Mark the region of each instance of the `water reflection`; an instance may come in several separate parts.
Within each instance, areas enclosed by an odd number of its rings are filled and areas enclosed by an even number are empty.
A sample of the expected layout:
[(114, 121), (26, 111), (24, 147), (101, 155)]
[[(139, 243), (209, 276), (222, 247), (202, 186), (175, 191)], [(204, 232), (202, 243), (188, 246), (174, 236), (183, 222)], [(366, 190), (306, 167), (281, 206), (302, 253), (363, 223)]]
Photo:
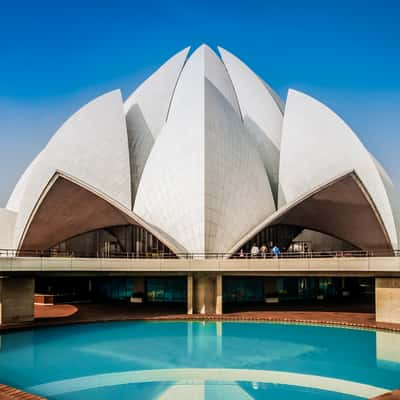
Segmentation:
[(215, 369), (201, 368), (188, 369), (183, 368), (179, 369), (166, 369), (134, 371), (129, 371), (88, 376), (58, 381), (30, 387), (29, 391), (51, 397), (103, 387), (112, 387), (122, 385), (152, 382), (172, 382), (167, 392), (176, 393), (201, 393), (197, 390), (204, 391), (205, 386), (216, 384), (221, 385), (229, 385), (239, 391), (236, 387), (239, 382), (252, 382), (273, 384), (300, 387), (310, 389), (340, 393), (346, 395), (359, 397), (367, 399), (378, 396), (388, 391), (387, 388), (383, 388), (340, 379), (279, 371), (232, 369)]
[[(273, 390), (275, 398), (279, 398), (279, 393), (287, 393), (288, 387), (294, 384), (290, 374), (301, 374), (303, 382), (320, 377), (333, 379), (338, 388), (334, 389), (346, 396), (353, 396), (348, 390), (348, 382), (356, 384), (357, 390), (366, 386), (381, 389), (394, 389), (400, 385), (400, 335), (395, 333), (296, 325), (258, 323), (186, 322), (124, 322), (43, 329), (1, 335), (0, 366), (0, 380), (5, 383), (24, 388), (38, 388), (38, 395), (44, 383), (65, 382), (66, 392), (49, 398), (64, 398), (77, 379), (88, 379), (89, 387), (78, 385), (81, 398), (101, 398), (103, 392), (121, 399), (120, 392), (129, 386), (133, 392), (140, 385), (145, 385), (151, 396), (142, 398), (152, 398), (185, 392), (185, 387), (208, 399), (222, 385), (226, 385), (225, 393), (246, 393), (253, 399)], [(152, 373), (152, 370), (172, 371), (169, 379), (152, 380), (146, 385), (142, 373)], [(131, 378), (121, 382), (117, 379), (121, 373), (127, 373)], [(314, 391), (307, 392), (310, 396), (322, 387), (300, 385), (296, 388), (314, 387)], [(197, 371), (197, 375), (192, 377), (195, 383), (186, 382), (191, 371)], [(109, 389), (101, 388), (105, 378), (110, 380)], [(272, 374), (282, 374), (278, 382), (271, 379)], [(204, 375), (207, 371), (214, 371), (212, 376)], [(233, 371), (241, 371), (241, 375), (236, 376)], [(185, 396), (195, 400), (195, 394)], [(179, 376), (173, 375), (173, 371), (179, 371)], [(221, 373), (225, 374), (226, 380), (221, 379)], [(118, 391), (111, 395), (109, 391)]]
[(400, 385), (400, 334), (392, 332), (378, 331), (376, 333), (376, 357), (378, 365), (380, 365), (385, 368), (391, 368), (399, 371), (399, 387)]

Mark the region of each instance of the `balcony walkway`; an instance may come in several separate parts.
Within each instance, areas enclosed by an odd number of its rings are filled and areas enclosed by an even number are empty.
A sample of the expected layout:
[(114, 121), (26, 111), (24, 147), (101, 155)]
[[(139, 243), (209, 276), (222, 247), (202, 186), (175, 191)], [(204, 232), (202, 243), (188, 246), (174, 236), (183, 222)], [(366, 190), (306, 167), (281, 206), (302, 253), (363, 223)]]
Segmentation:
[(246, 257), (229, 258), (225, 255), (186, 255), (179, 258), (154, 257), (132, 258), (119, 256), (115, 257), (103, 258), (44, 256), (22, 256), (8, 255), (0, 252), (0, 272), (7, 273), (36, 272), (69, 272), (146, 273), (162, 273), (219, 272), (229, 274), (272, 275), (321, 274), (342, 275), (351, 274), (368, 276), (383, 275), (400, 276), (400, 258), (399, 254), (384, 256), (372, 256), (357, 252), (322, 254), (313, 253), (299, 254), (292, 254), (286, 253), (279, 257), (254, 258)]

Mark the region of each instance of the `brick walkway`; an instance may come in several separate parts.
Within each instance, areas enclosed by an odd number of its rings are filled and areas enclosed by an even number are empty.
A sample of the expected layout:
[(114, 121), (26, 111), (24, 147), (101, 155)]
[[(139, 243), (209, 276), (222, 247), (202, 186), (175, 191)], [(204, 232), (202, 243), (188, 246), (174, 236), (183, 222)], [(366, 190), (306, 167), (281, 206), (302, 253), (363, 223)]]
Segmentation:
[(186, 315), (184, 307), (173, 304), (137, 304), (121, 303), (109, 304), (83, 304), (35, 305), (35, 320), (29, 323), (1, 325), (0, 330), (8, 330), (43, 326), (56, 325), (124, 320), (224, 320), (281, 321), (288, 322), (325, 324), (400, 331), (400, 324), (379, 323), (375, 322), (375, 315), (372, 311), (370, 306), (363, 305), (305, 306), (301, 307), (277, 305), (273, 306), (263, 305), (253, 306), (249, 309), (230, 306), (224, 306), (224, 316), (208, 315)]
[(17, 389), (6, 385), (0, 384), (0, 400), (47, 400), (43, 397), (40, 397)]
[(395, 391), (388, 393), (382, 395), (369, 400), (400, 400), (400, 390), (395, 390)]
[(400, 331), (400, 324), (379, 323), (375, 322), (375, 315), (372, 311), (370, 306), (362, 305), (343, 306), (339, 305), (325, 307), (316, 305), (304, 307), (286, 306), (251, 306), (251, 310), (226, 305), (223, 316), (209, 315), (186, 315), (184, 308), (173, 304), (145, 304), (141, 305), (122, 303), (120, 304), (91, 304), (69, 305), (35, 306), (35, 321), (32, 325), (75, 323), (121, 320), (189, 320), (242, 320), (279, 321), (305, 323), (317, 323), (359, 327)]

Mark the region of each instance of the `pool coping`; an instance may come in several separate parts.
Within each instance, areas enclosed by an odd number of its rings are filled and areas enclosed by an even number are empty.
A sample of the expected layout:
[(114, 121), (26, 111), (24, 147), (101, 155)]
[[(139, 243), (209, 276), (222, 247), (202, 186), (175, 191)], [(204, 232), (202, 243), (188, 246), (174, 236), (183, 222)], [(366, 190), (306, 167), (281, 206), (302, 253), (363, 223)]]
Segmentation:
[(400, 389), (398, 389), (390, 392), (384, 393), (385, 394), (373, 398), (368, 400), (399, 400), (400, 398)]
[(0, 400), (47, 400), (47, 398), (35, 395), (10, 386), (4, 384), (0, 384)]
[(177, 315), (149, 315), (145, 316), (141, 315), (116, 318), (98, 318), (76, 319), (67, 320), (63, 318), (51, 320), (51, 319), (40, 321), (40, 320), (18, 323), (12, 323), (0, 325), (0, 333), (4, 333), (31, 329), (83, 324), (138, 321), (169, 322), (194, 321), (207, 322), (207, 321), (236, 322), (262, 322), (281, 323), (316, 326), (324, 326), (342, 328), (366, 330), (382, 331), (400, 333), (400, 324), (372, 323), (354, 323), (345, 321), (293, 318), (243, 316), (206, 314), (179, 314)]

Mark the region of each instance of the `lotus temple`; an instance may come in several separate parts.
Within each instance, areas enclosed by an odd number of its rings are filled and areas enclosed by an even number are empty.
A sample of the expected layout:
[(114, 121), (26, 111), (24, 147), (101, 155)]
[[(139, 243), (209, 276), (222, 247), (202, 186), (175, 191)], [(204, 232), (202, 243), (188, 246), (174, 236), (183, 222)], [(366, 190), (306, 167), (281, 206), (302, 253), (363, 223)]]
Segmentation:
[(366, 302), (374, 307), (377, 321), (400, 324), (400, 197), (390, 177), (349, 126), (334, 111), (309, 95), (290, 88), (285, 102), (248, 66), (228, 51), (218, 47), (218, 53), (203, 45), (193, 51), (187, 48), (174, 55), (124, 100), (119, 90), (106, 93), (83, 106), (62, 125), (21, 176), (5, 208), (0, 209), (0, 323), (32, 321), (34, 303), (73, 301), (115, 301), (183, 304), (188, 314), (222, 314), (227, 304), (310, 304), (328, 301)]

